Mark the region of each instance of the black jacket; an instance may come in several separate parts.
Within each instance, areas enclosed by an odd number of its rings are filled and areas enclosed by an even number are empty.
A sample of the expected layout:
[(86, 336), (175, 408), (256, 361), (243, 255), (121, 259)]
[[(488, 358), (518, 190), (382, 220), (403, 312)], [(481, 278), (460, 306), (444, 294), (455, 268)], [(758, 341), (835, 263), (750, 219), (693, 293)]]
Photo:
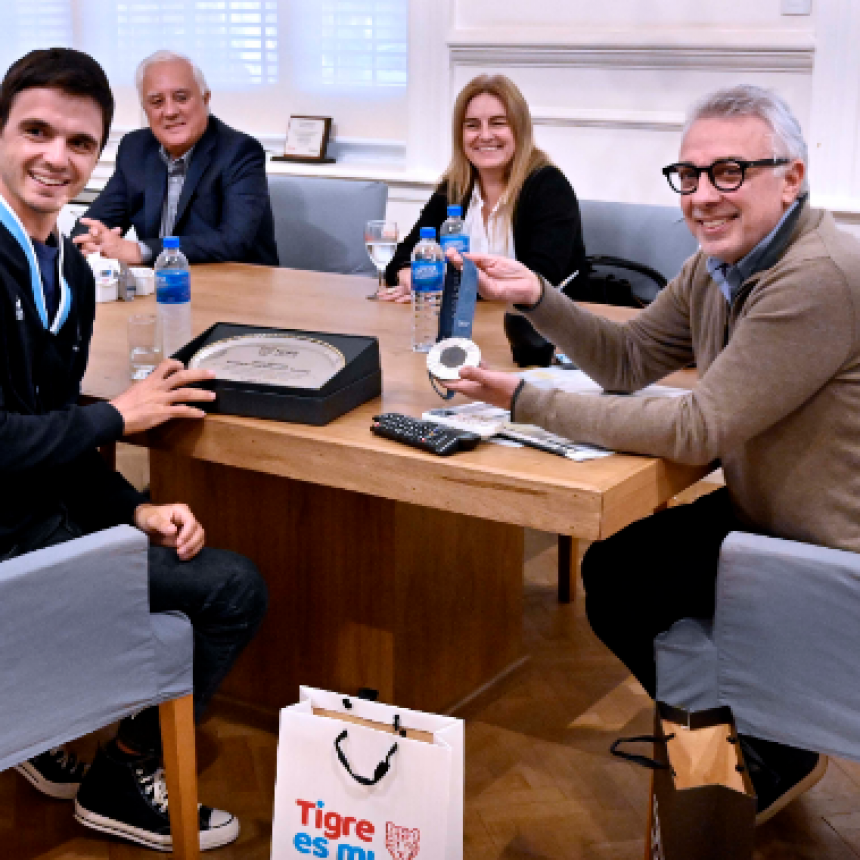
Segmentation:
[[(225, 262), (242, 262), (278, 266), (273, 217), (265, 169), (265, 152), (258, 141), (210, 116), (206, 130), (195, 146), (181, 193), (173, 233), (180, 238), (181, 250), (190, 263)], [(117, 151), (115, 171), (103, 190), (84, 216), (99, 220), (111, 228), (120, 227), (124, 233), (134, 226), (137, 237), (153, 251), (153, 262), (163, 249), (159, 233), (167, 185), (167, 166), (159, 154), (160, 144), (148, 127), (125, 134)], [(72, 234), (86, 233), (86, 228), (78, 224)]]
[[(555, 166), (545, 166), (534, 171), (525, 181), (514, 214), (512, 228), (517, 260), (556, 285), (575, 272), (585, 269), (585, 255), (578, 204), (574, 191), (564, 174)], [(398, 246), (394, 256), (386, 270), (386, 282), (392, 286), (396, 284), (399, 270), (409, 265), (412, 251), (419, 240), (420, 227), (430, 226), (438, 230), (447, 217), (448, 201), (444, 183), (437, 189), (423, 209), (415, 226)], [(464, 216), (471, 198), (471, 188), (462, 202)]]
[(145, 499), (117, 473), (110, 470), (95, 448), (121, 438), (124, 422), (115, 408), (106, 403), (78, 406), (80, 384), (86, 367), (95, 313), (95, 287), (91, 269), (75, 246), (65, 238), (63, 273), (72, 293), (69, 316), (56, 336), (43, 329), (31, 291), (30, 270), (24, 252), (4, 226), (0, 225), (0, 438), (0, 557), (11, 549), (21, 533), (64, 507), (75, 521), (89, 531), (131, 521), (134, 508)]

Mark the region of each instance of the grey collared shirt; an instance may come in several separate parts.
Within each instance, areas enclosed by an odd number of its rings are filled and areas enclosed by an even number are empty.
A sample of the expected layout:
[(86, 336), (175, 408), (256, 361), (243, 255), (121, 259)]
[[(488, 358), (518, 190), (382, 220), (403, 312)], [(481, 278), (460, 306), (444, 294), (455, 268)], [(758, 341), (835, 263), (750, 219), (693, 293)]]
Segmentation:
[[(188, 151), (178, 158), (171, 158), (162, 146), (159, 151), (159, 155), (167, 167), (167, 189), (164, 203), (162, 209), (162, 215), (159, 232), (161, 238), (172, 235), (179, 201), (187, 174), (188, 167), (194, 148), (193, 145)], [(153, 254), (150, 248), (143, 243), (139, 242), (143, 262), (147, 263), (151, 262)]]
[(706, 264), (709, 273), (730, 305), (742, 284), (755, 272), (760, 261), (783, 224), (790, 215), (802, 203), (799, 198), (788, 208), (772, 231), (766, 236), (744, 257), (735, 264), (728, 264), (715, 257), (708, 257)]

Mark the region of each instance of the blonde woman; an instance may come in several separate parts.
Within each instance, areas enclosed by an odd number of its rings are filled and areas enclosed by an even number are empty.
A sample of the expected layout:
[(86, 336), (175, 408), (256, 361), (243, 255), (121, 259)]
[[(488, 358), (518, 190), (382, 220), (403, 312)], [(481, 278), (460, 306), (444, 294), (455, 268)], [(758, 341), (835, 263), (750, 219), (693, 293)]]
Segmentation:
[(410, 257), (422, 227), (430, 226), (438, 230), (447, 216), (447, 204), (461, 203), (471, 251), (513, 257), (555, 285), (585, 267), (585, 251), (582, 239), (578, 205), (573, 189), (564, 175), (534, 143), (529, 108), (517, 86), (504, 75), (481, 75), (465, 86), (455, 102), (452, 121), (452, 155), (450, 164), (411, 232), (400, 244), (386, 271), (387, 288), (380, 291), (381, 300), (406, 302), (410, 300)]

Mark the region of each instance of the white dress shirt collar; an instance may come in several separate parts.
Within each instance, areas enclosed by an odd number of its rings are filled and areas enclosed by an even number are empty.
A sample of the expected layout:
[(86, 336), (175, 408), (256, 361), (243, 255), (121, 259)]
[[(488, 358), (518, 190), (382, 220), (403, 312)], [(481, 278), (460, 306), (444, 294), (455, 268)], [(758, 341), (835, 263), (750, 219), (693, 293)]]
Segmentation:
[(515, 248), (511, 220), (506, 215), (507, 200), (504, 194), (492, 209), (485, 224), (483, 216), (484, 205), (479, 186), (476, 181), (465, 218), (465, 231), (470, 237), (470, 251), (477, 253), (497, 255), (515, 259)]

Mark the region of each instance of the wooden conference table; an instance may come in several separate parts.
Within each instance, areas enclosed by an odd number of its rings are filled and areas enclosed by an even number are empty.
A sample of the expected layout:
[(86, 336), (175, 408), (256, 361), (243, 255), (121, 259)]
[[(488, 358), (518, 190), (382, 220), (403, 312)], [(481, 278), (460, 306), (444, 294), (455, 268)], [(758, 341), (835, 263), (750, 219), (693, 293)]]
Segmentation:
[[(270, 611), (260, 633), (221, 688), (225, 697), (270, 712), (297, 700), (299, 683), (354, 694), (361, 686), (377, 689), (383, 702), (438, 712), (449, 710), (521, 660), (523, 526), (589, 540), (602, 538), (652, 512), (707, 471), (649, 458), (620, 455), (580, 464), (537, 451), (482, 444), (475, 451), (441, 459), (370, 434), (371, 416), (385, 410), (416, 415), (441, 403), (428, 384), (424, 356), (411, 353), (409, 306), (367, 301), (371, 279), (233, 264), (193, 267), (192, 312), (195, 335), (217, 321), (378, 336), (382, 355), (384, 395), (323, 427), (223, 416), (175, 422), (129, 440), (151, 448), (151, 488), (154, 501), (187, 501), (206, 527), (208, 544), (237, 550), (255, 560), (270, 587)], [(126, 319), (130, 314), (156, 310), (153, 297), (99, 305), (84, 395), (96, 398), (112, 398), (128, 386)], [(479, 303), (473, 334), (490, 366), (512, 368), (499, 305)]]

